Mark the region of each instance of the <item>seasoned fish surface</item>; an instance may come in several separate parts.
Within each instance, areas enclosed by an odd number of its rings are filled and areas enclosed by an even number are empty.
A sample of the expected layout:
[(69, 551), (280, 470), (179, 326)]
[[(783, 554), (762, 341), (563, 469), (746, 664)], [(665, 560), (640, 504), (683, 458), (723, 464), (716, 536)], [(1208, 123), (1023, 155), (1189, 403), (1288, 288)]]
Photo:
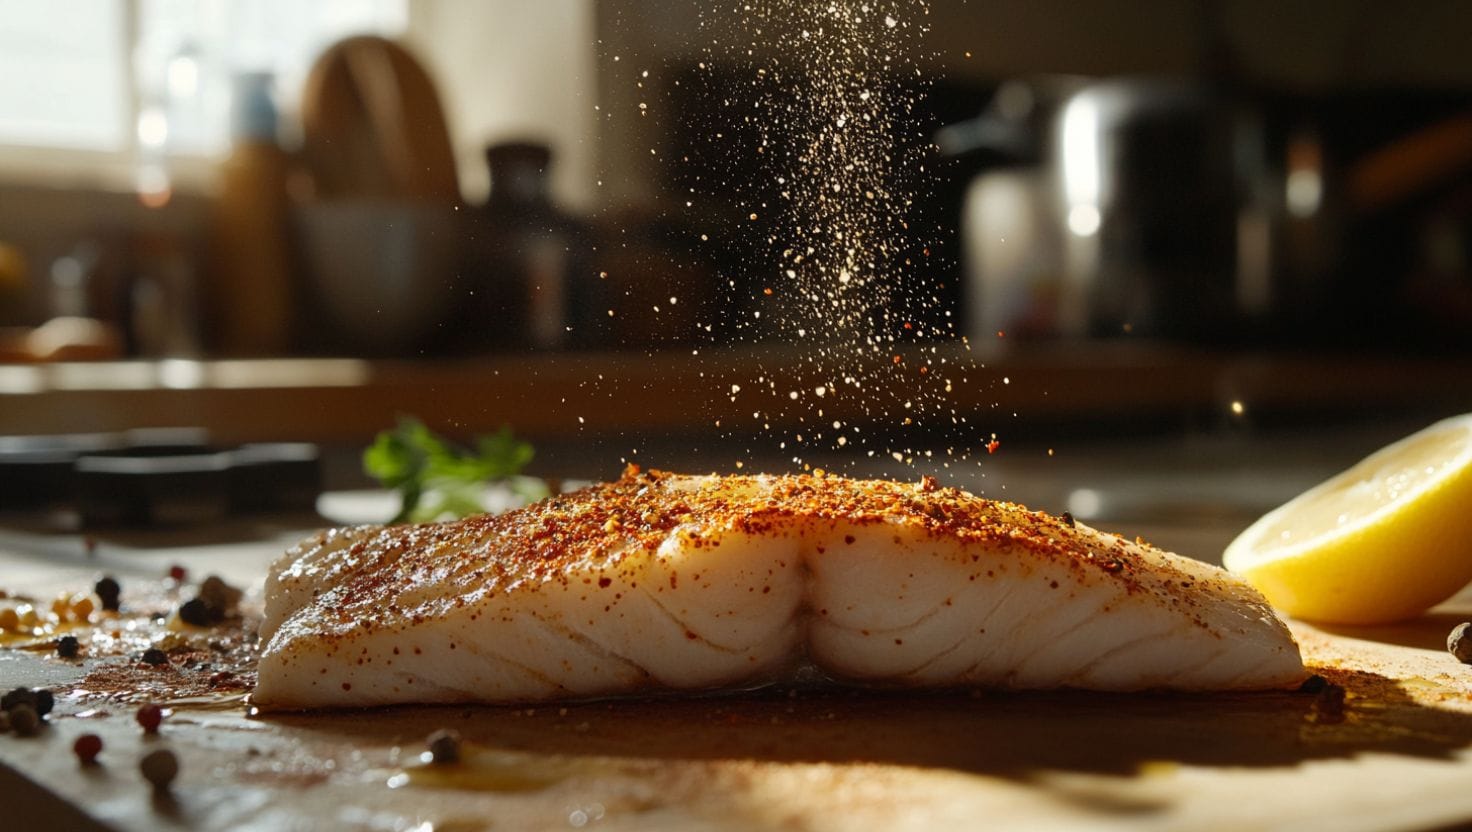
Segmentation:
[(1285, 626), (1256, 591), (1221, 569), (1018, 506), (936, 486), (815, 476), (685, 476), (631, 469), (620, 480), (549, 499), (506, 514), (430, 525), (350, 528), (326, 532), (297, 545), (275, 565), (268, 580), (256, 705), (282, 709), (422, 702), (524, 702), (605, 696), (663, 689), (700, 690), (768, 683), (810, 664), (834, 679), (882, 686), (1206, 690), (1282, 688), (1305, 676), (1298, 650)]

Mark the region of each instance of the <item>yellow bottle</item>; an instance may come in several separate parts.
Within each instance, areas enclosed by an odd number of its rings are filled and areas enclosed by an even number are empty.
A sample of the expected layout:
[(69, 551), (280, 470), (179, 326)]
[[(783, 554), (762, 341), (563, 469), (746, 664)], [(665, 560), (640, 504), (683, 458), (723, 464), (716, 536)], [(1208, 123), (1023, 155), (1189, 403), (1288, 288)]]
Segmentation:
[(236, 356), (283, 355), (290, 351), (293, 341), (295, 297), (288, 232), (288, 207), (286, 187), (290, 161), (277, 142), (277, 114), (271, 95), (272, 76), (267, 73), (246, 73), (236, 77), (232, 120), (233, 144), (231, 154), (220, 168), (219, 190), (211, 220), (209, 271), (205, 276), (207, 307), (206, 341), (214, 353)]

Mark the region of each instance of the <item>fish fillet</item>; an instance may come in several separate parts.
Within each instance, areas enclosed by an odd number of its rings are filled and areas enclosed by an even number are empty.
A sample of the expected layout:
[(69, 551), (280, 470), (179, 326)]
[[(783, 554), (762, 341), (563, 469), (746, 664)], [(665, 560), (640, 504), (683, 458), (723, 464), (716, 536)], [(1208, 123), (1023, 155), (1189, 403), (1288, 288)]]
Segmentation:
[(817, 476), (686, 476), (630, 469), (620, 480), (549, 499), (509, 513), (438, 524), (340, 529), (322, 533), (289, 550), (268, 576), (256, 706), (279, 709), (441, 702), (531, 702), (670, 690), (703, 690), (763, 684), (814, 668), (834, 680), (885, 687), (1077, 688), (1109, 691), (1266, 689), (1293, 686), (1305, 676), (1299, 652), (1286, 627), (1257, 592), (1221, 569), (1005, 502), (990, 501), (925, 479), (917, 484)]

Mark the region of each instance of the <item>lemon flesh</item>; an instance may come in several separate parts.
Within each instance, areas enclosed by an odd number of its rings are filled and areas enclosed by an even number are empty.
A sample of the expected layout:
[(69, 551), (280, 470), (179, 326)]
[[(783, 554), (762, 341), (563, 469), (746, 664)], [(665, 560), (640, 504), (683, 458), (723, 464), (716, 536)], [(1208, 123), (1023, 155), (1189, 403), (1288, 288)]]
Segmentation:
[(1261, 591), (1275, 607), (1294, 617), (1331, 623), (1366, 624), (1401, 620), (1418, 615), (1472, 582), (1472, 413), (1438, 423), (1382, 449), (1261, 518), (1227, 547), (1223, 563)]

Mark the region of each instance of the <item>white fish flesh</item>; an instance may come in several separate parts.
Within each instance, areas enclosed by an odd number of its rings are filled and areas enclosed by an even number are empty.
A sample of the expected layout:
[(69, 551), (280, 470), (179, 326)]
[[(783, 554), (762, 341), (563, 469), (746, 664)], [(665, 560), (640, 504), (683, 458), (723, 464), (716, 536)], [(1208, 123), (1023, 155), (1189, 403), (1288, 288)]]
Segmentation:
[(511, 703), (749, 686), (793, 677), (801, 668), (815, 668), (835, 681), (884, 687), (1132, 690), (1232, 690), (1290, 688), (1306, 675), (1289, 630), (1254, 589), (1216, 567), (1010, 503), (987, 500), (925, 479), (918, 484), (818, 476), (686, 476), (630, 469), (620, 480), (555, 497), (505, 514), (438, 524), (350, 528), (325, 532), (289, 550), (268, 576), (256, 705), (266, 710), (443, 702)]

